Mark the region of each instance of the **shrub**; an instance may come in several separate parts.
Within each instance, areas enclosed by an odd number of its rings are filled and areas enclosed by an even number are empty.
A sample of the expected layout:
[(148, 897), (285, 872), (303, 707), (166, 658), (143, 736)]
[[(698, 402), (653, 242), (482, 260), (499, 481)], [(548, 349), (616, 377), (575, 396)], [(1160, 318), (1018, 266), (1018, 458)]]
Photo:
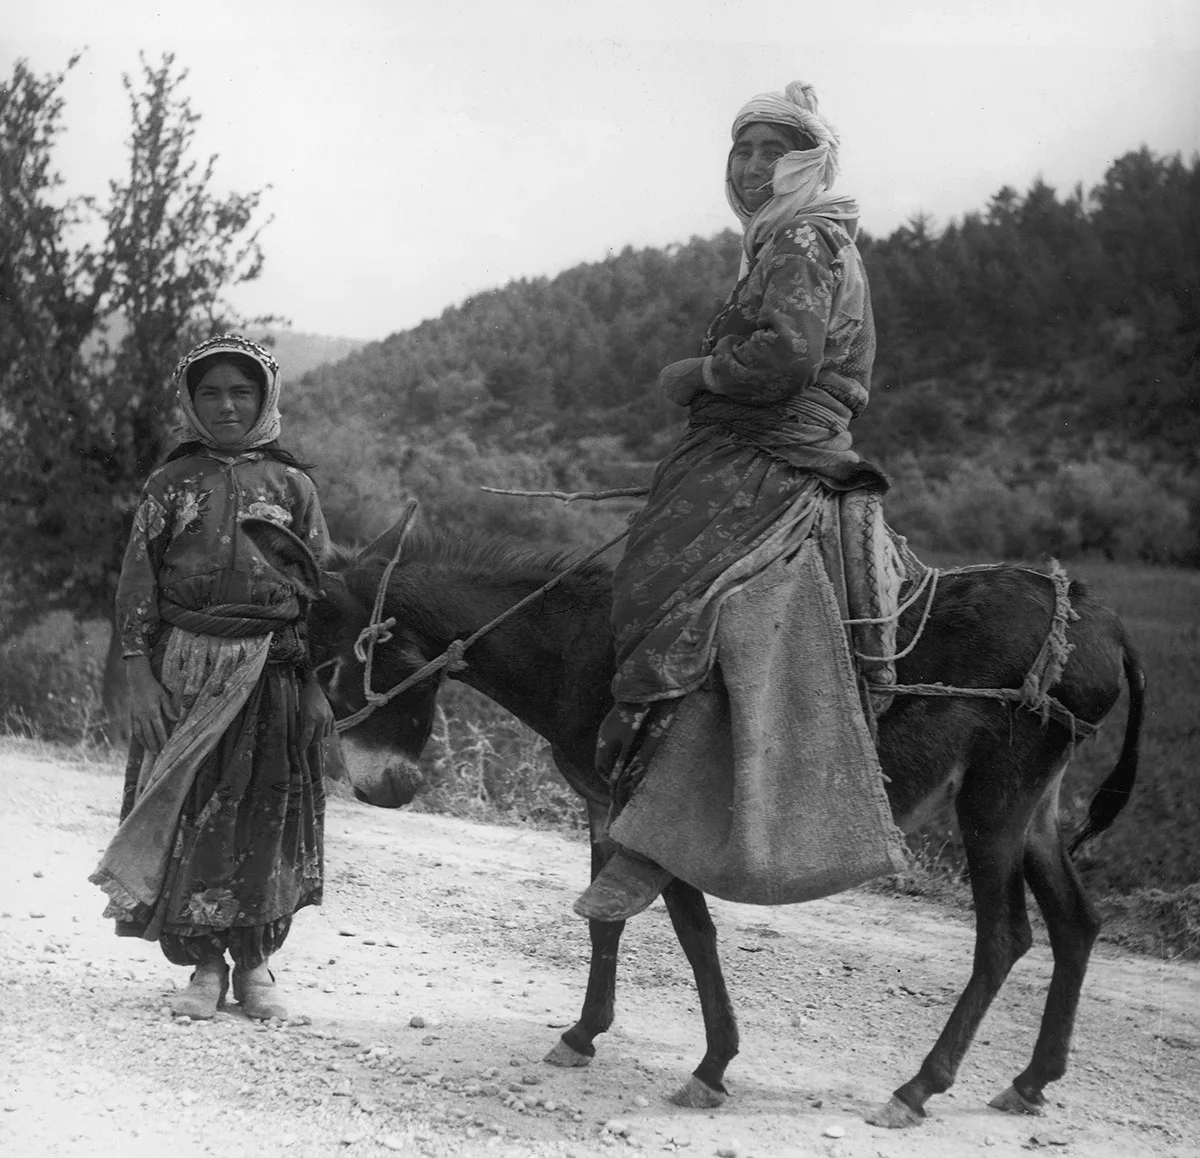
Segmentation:
[(1186, 501), (1170, 492), (1167, 479), (1155, 479), (1132, 464), (1107, 458), (1087, 463), (1065, 465), (1041, 488), (1052, 508), (1057, 524), (1075, 529), (1069, 552), (1095, 552), (1112, 559), (1161, 563), (1180, 561), (1195, 551), (1196, 533), (1190, 525), (1190, 512)]
[(1156, 889), (1143, 889), (1127, 896), (1111, 895), (1104, 898), (1099, 906), (1103, 921), (1102, 939), (1166, 959), (1176, 958), (1200, 960), (1200, 884), (1193, 884), (1174, 893)]
[(985, 559), (1036, 559), (1050, 556), (1066, 559), (1090, 554), (1117, 560), (1163, 564), (1182, 563), (1195, 557), (1200, 549), (1192, 506), (1200, 507), (1186, 480), (1176, 473), (1101, 456), (1084, 463), (1068, 463), (1034, 473), (985, 459), (952, 467), (942, 478), (930, 477), (910, 454), (890, 465), (894, 485), (886, 499), (887, 520), (919, 548), (968, 554)]
[(99, 626), (80, 623), (63, 611), (46, 617), (0, 646), (0, 726), (7, 732), (38, 739), (78, 744), (97, 740), (104, 718), (101, 696), (104, 649), (98, 645)]
[(538, 827), (578, 829), (583, 827), (583, 805), (554, 767), (546, 742), (514, 717), (465, 685), (448, 683), (442, 692), (431, 739), (419, 762), (422, 783), (417, 800), (420, 809), (480, 819), (532, 824)]

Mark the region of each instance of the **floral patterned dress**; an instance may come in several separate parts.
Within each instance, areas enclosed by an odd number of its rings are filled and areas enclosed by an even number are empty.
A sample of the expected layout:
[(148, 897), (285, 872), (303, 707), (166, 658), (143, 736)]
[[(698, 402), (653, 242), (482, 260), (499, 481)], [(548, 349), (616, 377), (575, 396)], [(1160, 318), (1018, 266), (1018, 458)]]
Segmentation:
[[(230, 723), (212, 741), (184, 795), (171, 833), (149, 830), (132, 835), (144, 845), (167, 842), (166, 866), (156, 898), (139, 900), (122, 887), (120, 868), (98, 870), (92, 879), (110, 894), (107, 916), (116, 917), (118, 934), (158, 940), (169, 958), (180, 964), (194, 963), (229, 949), (238, 965), (249, 969), (279, 947), (298, 908), (321, 901), (323, 881), (323, 760), (330, 747), (323, 737), (302, 747), (302, 685), (308, 677), (306, 645), (293, 589), (267, 565), (237, 524), (241, 516), (254, 515), (287, 526), (320, 558), (328, 549), (328, 534), (314, 484), (305, 473), (256, 450), (233, 456), (203, 449), (165, 464), (147, 482), (135, 518), (117, 593), (117, 624), (125, 656), (147, 655), (164, 688), (177, 689), (176, 706), (185, 717), (196, 696), (163, 667), (184, 654), (210, 684), (220, 662), (238, 664), (240, 645), (255, 641), (218, 638), (225, 623), (250, 624), (229, 634), (270, 638), (258, 653), (262, 671)], [(121, 816), (122, 825), (135, 824), (152, 762), (136, 739), (131, 744)]]
[(616, 638), (615, 706), (600, 729), (598, 769), (611, 779), (618, 809), (636, 788), (681, 696), (700, 687), (711, 671), (716, 620), (723, 599), (776, 559), (794, 552), (819, 527), (834, 493), (866, 485), (887, 489), (884, 477), (852, 450), (848, 424), (866, 405), (875, 350), (874, 326), (865, 271), (853, 239), (839, 223), (812, 214), (787, 221), (766, 240), (709, 329), (702, 347), (715, 388), (701, 392), (691, 404), (689, 423), (679, 442), (659, 466), (615, 574), (613, 621)]

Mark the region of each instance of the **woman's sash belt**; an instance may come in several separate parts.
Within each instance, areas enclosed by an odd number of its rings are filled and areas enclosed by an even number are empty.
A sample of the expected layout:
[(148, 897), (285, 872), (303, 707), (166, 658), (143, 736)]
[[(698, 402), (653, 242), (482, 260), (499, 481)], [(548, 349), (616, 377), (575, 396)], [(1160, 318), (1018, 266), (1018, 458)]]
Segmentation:
[(166, 599), (160, 601), (160, 615), (165, 622), (192, 633), (227, 638), (243, 638), (266, 635), (297, 620), (301, 616), (298, 598), (293, 594), (280, 603), (268, 605), (233, 603), (218, 604), (199, 610), (187, 608)]
[(718, 395), (704, 394), (692, 405), (689, 425), (680, 449), (692, 439), (723, 438), (734, 443), (751, 446), (765, 454), (799, 469), (814, 473), (833, 490), (844, 491), (870, 486), (882, 493), (888, 489), (888, 478), (874, 465), (864, 460), (854, 451), (846, 417), (822, 403), (810, 393), (763, 406), (735, 403)]

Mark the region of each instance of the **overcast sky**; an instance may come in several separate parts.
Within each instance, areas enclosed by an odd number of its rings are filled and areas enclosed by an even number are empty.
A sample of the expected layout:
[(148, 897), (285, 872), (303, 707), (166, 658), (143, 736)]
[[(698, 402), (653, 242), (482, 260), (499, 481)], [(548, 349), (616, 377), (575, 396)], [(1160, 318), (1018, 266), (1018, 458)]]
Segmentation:
[(939, 225), (979, 208), (1005, 183), (1024, 191), (1039, 174), (1062, 192), (1098, 183), (1113, 158), (1142, 145), (1190, 160), (1200, 149), (1200, 0), (859, 0), (858, 4), (714, 0), (209, 0), (203, 3), (133, 0), (27, 0), (8, 5), (0, 30), (0, 78), (23, 56), (40, 73), (60, 70), (74, 50), (88, 50), (64, 86), (66, 133), (56, 156), (70, 192), (102, 194), (124, 164), (129, 117), (120, 74), (137, 73), (139, 49), (155, 62), (168, 50), (190, 73), (183, 89), (198, 114), (197, 156), (218, 153), (217, 192), (266, 187), (265, 275), (232, 296), (242, 311), (284, 314), (298, 331), (372, 339), (412, 326), (480, 290), (598, 260), (627, 246), (661, 246), (737, 226), (722, 193), (732, 115), (748, 97), (801, 77), (816, 85), (824, 112), (841, 132), (843, 171), (836, 190), (859, 197), (865, 230), (883, 236), (920, 211)]

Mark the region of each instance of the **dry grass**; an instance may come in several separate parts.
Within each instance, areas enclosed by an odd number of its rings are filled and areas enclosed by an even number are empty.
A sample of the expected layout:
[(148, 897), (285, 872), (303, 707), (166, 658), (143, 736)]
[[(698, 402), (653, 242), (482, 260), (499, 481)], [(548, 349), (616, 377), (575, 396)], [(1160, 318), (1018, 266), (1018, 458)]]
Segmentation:
[(491, 822), (575, 831), (585, 828), (583, 805), (555, 769), (547, 743), (528, 727), (465, 685), (448, 685), (441, 698), (433, 733), (418, 766), (422, 780), (415, 808)]

